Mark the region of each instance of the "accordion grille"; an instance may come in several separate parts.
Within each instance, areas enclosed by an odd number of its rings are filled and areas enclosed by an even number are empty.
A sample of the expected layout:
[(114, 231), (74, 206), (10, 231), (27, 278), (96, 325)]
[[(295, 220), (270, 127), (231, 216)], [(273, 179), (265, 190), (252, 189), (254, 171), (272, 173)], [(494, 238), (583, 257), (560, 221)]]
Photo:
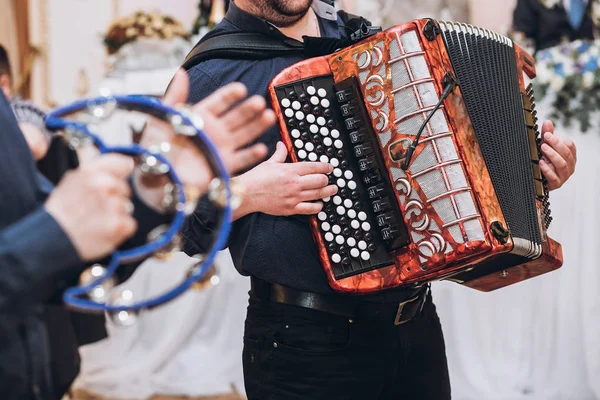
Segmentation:
[[(535, 191), (527, 129), (524, 118), (515, 54), (512, 42), (508, 39), (484, 30), (467, 25), (441, 22), (441, 26), (445, 43), (480, 147), (503, 213), (513, 237), (523, 239), (538, 246), (542, 243), (535, 201)], [(469, 229), (466, 223), (464, 228)]]

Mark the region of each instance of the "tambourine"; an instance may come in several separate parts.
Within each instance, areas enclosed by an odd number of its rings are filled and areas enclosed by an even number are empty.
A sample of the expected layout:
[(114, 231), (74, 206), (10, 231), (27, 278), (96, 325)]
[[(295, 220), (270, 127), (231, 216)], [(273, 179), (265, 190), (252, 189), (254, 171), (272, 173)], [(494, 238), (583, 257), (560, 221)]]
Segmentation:
[[(56, 109), (47, 115), (45, 122), (48, 129), (59, 132), (72, 148), (93, 145), (102, 153), (118, 153), (136, 158), (136, 167), (144, 174), (169, 177), (169, 182), (164, 188), (163, 206), (168, 206), (174, 216), (170, 224), (156, 227), (148, 236), (148, 243), (138, 247), (114, 252), (106, 266), (95, 264), (80, 275), (79, 286), (68, 288), (63, 295), (64, 302), (69, 307), (82, 312), (105, 312), (116, 325), (129, 325), (134, 323), (138, 312), (154, 308), (174, 299), (196, 285), (215, 283), (218, 278), (214, 273), (213, 263), (216, 255), (225, 245), (230, 231), (232, 208), (235, 198), (231, 188), (230, 176), (214, 145), (204, 132), (202, 118), (184, 109), (175, 109), (164, 104), (156, 98), (141, 96), (104, 96), (97, 98), (79, 101), (67, 106)], [(137, 300), (131, 290), (117, 290), (118, 281), (114, 273), (120, 266), (132, 261), (157, 256), (163, 259), (166, 254), (178, 250), (179, 233), (187, 215), (195, 209), (199, 194), (190, 195), (177, 175), (165, 154), (169, 151), (170, 143), (162, 143), (155, 148), (147, 149), (136, 144), (113, 146), (107, 145), (94, 130), (102, 123), (110, 120), (118, 112), (125, 112), (154, 118), (177, 135), (187, 136), (203, 154), (214, 177), (208, 189), (208, 197), (220, 210), (214, 241), (208, 253), (197, 256), (198, 262), (193, 265), (181, 283), (162, 294), (142, 300)]]

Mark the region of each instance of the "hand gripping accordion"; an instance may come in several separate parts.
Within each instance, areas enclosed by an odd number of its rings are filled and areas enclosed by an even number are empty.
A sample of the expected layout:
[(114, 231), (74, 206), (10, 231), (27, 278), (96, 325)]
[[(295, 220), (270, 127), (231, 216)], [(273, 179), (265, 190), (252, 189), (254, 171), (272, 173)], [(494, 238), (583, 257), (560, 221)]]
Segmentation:
[[(214, 271), (212, 264), (218, 251), (224, 247), (230, 230), (233, 197), (228, 172), (214, 145), (203, 131), (203, 121), (188, 111), (169, 107), (154, 98), (142, 96), (106, 96), (79, 101), (53, 111), (46, 116), (46, 125), (48, 129), (61, 132), (72, 148), (93, 145), (102, 153), (118, 153), (136, 158), (136, 166), (142, 173), (168, 177), (169, 182), (164, 188), (163, 205), (172, 210), (173, 218), (170, 224), (157, 227), (149, 234), (147, 243), (138, 247), (114, 251), (106, 267), (97, 264), (80, 274), (80, 285), (66, 290), (63, 297), (67, 306), (85, 312), (105, 312), (117, 325), (129, 325), (135, 321), (135, 315), (140, 311), (154, 308), (174, 299), (199, 283), (211, 278), (210, 273)], [(194, 210), (198, 196), (189, 196), (194, 192), (185, 188), (166, 156), (171, 144), (163, 143), (155, 148), (148, 149), (136, 144), (113, 146), (107, 145), (90, 127), (107, 121), (118, 111), (141, 115), (143, 120), (150, 117), (172, 130), (174, 134), (187, 136), (203, 154), (214, 177), (209, 188), (208, 198), (216, 204), (221, 211), (213, 243), (209, 251), (198, 257), (198, 262), (191, 267), (183, 281), (164, 293), (137, 302), (131, 290), (115, 290), (117, 270), (129, 262), (142, 260), (155, 255), (159, 257), (177, 249), (179, 234), (187, 213)]]

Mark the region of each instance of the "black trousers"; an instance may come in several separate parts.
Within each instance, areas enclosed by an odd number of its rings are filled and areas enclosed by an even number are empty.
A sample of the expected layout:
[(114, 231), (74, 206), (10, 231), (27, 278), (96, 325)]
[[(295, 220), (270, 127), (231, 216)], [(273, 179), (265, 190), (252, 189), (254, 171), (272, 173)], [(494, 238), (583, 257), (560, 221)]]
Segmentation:
[(444, 340), (439, 319), (430, 294), (420, 314), (405, 324), (397, 326), (393, 324), (393, 319), (361, 313), (353, 320), (340, 316), (285, 304), (281, 304), (257, 298), (251, 291), (245, 328), (243, 359), (245, 384), (249, 400), (417, 400), (450, 400), (450, 386)]

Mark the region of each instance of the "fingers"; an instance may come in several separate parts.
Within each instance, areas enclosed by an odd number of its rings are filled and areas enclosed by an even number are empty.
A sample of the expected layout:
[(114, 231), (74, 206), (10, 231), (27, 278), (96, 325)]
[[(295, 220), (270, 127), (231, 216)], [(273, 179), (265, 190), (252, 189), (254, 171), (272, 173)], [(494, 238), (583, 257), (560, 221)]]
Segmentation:
[(313, 174), (309, 175), (300, 176), (299, 181), (301, 189), (305, 190), (316, 189), (320, 189), (326, 187), (329, 183), (328, 177), (324, 174)]
[[(560, 182), (557, 187), (560, 187), (572, 174), (574, 169), (575, 161), (568, 149), (566, 152), (567, 153), (564, 158), (559, 151), (552, 147), (548, 144), (544, 142), (541, 147), (543, 153), (546, 159), (551, 163), (555, 173), (560, 180)], [(555, 143), (558, 149), (562, 149), (559, 145)]]
[(328, 186), (316, 189), (302, 191), (299, 198), (303, 201), (309, 201), (320, 200), (329, 197), (334, 196), (338, 191), (338, 187), (334, 185)]
[(249, 122), (235, 132), (232, 139), (236, 146), (237, 149), (255, 141), (275, 123), (276, 119), (275, 113), (271, 110), (265, 110), (257, 115), (259, 116), (250, 122)]
[(551, 132), (549, 133), (554, 134), (555, 130), (555, 128), (553, 122), (549, 120), (545, 120), (542, 126), (542, 133)]
[(255, 145), (236, 152), (233, 156), (233, 159), (229, 161), (228, 165), (228, 169), (231, 174), (242, 171), (254, 166), (264, 159), (266, 157), (268, 150), (265, 144), (257, 144)]
[(540, 160), (539, 165), (542, 172), (548, 183), (549, 190), (553, 190), (558, 188), (562, 186), (562, 182), (552, 165), (543, 160)]
[(247, 93), (247, 89), (242, 83), (234, 82), (223, 87), (214, 92), (209, 96), (194, 106), (194, 110), (201, 113), (203, 111), (211, 113), (218, 117), (222, 115), (234, 105), (246, 97)]
[(189, 78), (187, 73), (184, 69), (179, 69), (175, 74), (168, 87), (164, 97), (163, 102), (171, 106), (187, 102), (188, 95), (189, 91)]
[(299, 175), (320, 174), (328, 174), (332, 172), (334, 168), (331, 164), (327, 163), (315, 162), (302, 162), (293, 164), (296, 171)]
[(253, 96), (234, 108), (224, 114), (222, 121), (223, 124), (232, 132), (252, 121), (262, 114), (260, 113), (266, 109), (266, 102), (264, 98), (260, 96)]
[(99, 156), (89, 164), (89, 167), (94, 168), (107, 173), (117, 178), (122, 179), (126, 178), (132, 174), (135, 165), (133, 160), (131, 157), (114, 153)]
[(313, 203), (309, 202), (303, 202), (298, 204), (294, 207), (293, 214), (302, 215), (310, 215), (317, 214), (321, 211), (323, 207), (323, 203), (321, 202), (317, 202)]
[(282, 142), (277, 142), (276, 146), (276, 150), (274, 154), (266, 161), (269, 163), (284, 163), (286, 160), (288, 154), (287, 150), (285, 146)]
[(562, 138), (554, 134), (547, 132), (544, 135), (544, 142), (551, 146), (567, 163), (570, 170), (575, 168), (576, 159), (570, 147), (575, 147), (571, 140), (568, 138), (569, 144), (568, 146), (567, 138)]

